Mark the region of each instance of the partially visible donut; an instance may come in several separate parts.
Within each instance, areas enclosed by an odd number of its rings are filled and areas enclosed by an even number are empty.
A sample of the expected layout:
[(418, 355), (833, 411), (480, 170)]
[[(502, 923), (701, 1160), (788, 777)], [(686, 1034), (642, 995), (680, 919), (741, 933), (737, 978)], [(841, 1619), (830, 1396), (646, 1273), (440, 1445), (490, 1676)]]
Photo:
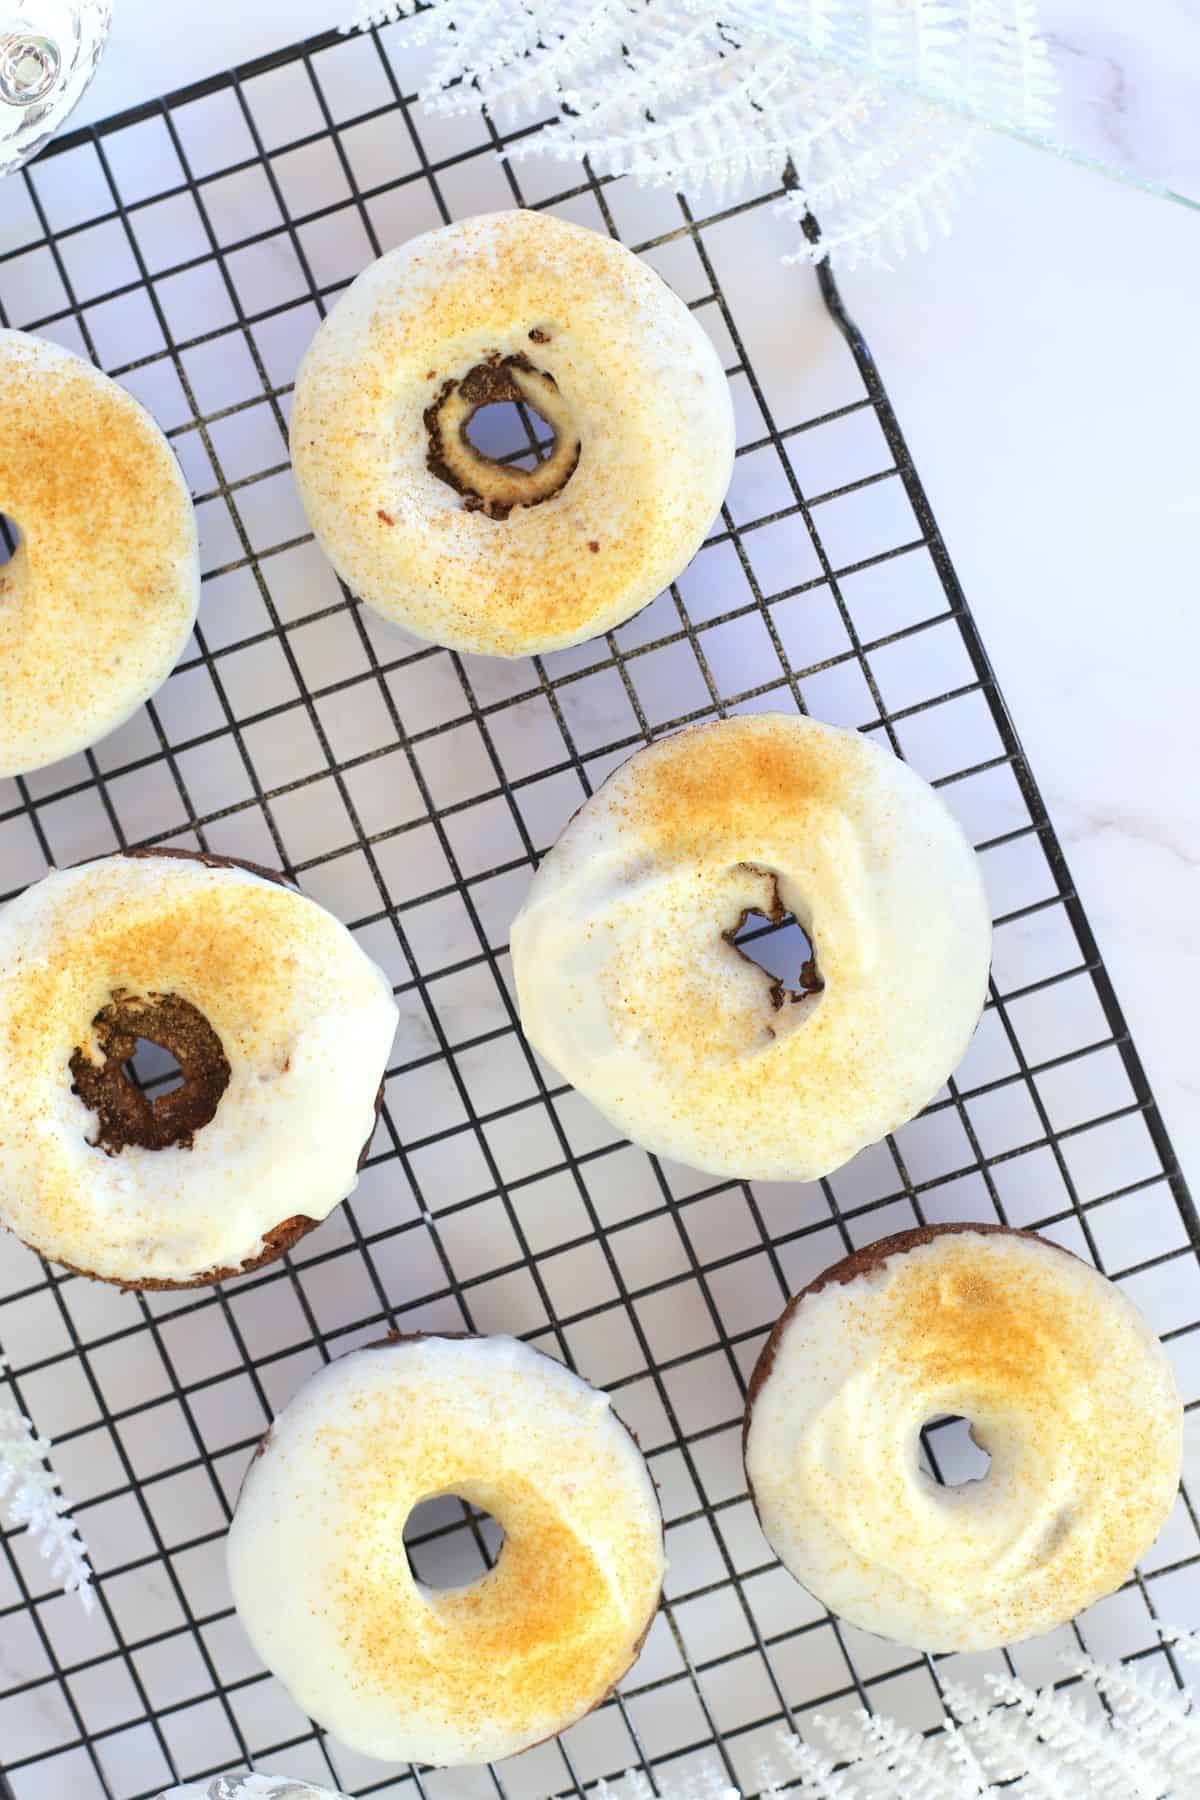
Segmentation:
[(17, 526), (17, 551), (0, 572), (0, 777), (29, 772), (79, 751), (118, 727), (162, 684), (184, 648), (196, 615), (200, 581), (196, 529), (188, 488), (172, 450), (153, 419), (134, 398), (94, 366), (56, 344), (15, 331), (0, 329), (0, 511)]
[[(313, 1377), (279, 1416), (249, 1469), (228, 1538), (229, 1574), (237, 1611), (257, 1652), (303, 1710), (364, 1756), (441, 1765), (492, 1762), (564, 1730), (601, 1702), (634, 1661), (656, 1611), (664, 1572), (662, 1521), (653, 1483), (636, 1443), (600, 1393), (548, 1356), (513, 1338), (403, 1337), (350, 1354)], [(408, 1516), (421, 1500), (454, 1494), (491, 1513), (507, 1534), (496, 1566), (470, 1586), (435, 1590), (422, 1586), (409, 1567), (402, 1534)]]
[[(1183, 1414), (1170, 1363), (1154, 1334), (1125, 1295), (1089, 1264), (1032, 1233), (965, 1224), (927, 1227), (886, 1238), (843, 1259), (792, 1299), (767, 1341), (751, 1380), (743, 1437), (748, 1484), (766, 1537), (787, 1569), (822, 1602), (851, 1623), (925, 1652), (983, 1651), (1049, 1631), (1123, 1584), (1156, 1536), (1175, 1499), (1181, 1471)], [(943, 1488), (919, 1467), (919, 1433), (933, 1418), (963, 1416), (992, 1463), (983, 1478)]]
[[(161, 852), (116, 856), (49, 875), (0, 910), (0, 1220), (29, 1246), (77, 1271), (133, 1287), (196, 1286), (257, 1267), (288, 1249), (353, 1190), (363, 1149), (370, 1139), (397, 1014), (389, 983), (338, 920), (274, 875), (223, 859)], [(158, 1098), (143, 1093), (125, 1073), (140, 1038), (171, 1052), (185, 1079)]]
[[(610, 238), (545, 214), (515, 210), (468, 219), (415, 238), (368, 267), (339, 300), (314, 337), (297, 376), (290, 435), (297, 484), (314, 533), (352, 592), (422, 638), (467, 651), (517, 656), (573, 644), (623, 622), (676, 578), (703, 541), (728, 487), (734, 447), (733, 407), (720, 361), (700, 324), (655, 271)], [(554, 438), (553, 451), (535, 470), (494, 461), (473, 447), (467, 431), (481, 406), (519, 400)]]
[[(911, 768), (863, 736), (792, 715), (737, 716), (668, 737), (633, 756), (578, 812), (539, 868), (510, 933), (522, 1027), (537, 1050), (634, 1142), (701, 1170), (747, 1178), (810, 1180), (826, 1174), (918, 1112), (936, 1093), (965, 1051), (985, 999), (992, 929), (976, 856), (945, 804)], [(791, 995), (734, 946), (735, 933), (750, 910), (778, 919), (793, 913), (812, 941), (814, 958)]]

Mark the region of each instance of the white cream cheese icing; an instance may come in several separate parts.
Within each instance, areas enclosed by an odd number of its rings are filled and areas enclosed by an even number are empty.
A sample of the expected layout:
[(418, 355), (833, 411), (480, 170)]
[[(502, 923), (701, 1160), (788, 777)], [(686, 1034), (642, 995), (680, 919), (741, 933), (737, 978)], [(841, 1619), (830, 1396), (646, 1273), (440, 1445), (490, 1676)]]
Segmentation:
[[(396, 1011), (390, 985), (337, 919), (292, 889), (238, 867), (215, 867), (167, 856), (113, 857), (48, 875), (0, 910), (0, 1220), (42, 1255), (107, 1279), (184, 1281), (261, 1255), (267, 1233), (293, 1215), (322, 1220), (356, 1185), (358, 1159), (374, 1128), (376, 1097), (394, 1034)], [(118, 993), (175, 995), (195, 1006), (216, 1033), (230, 1066), (230, 1080), (213, 1116), (188, 1146), (153, 1150), (131, 1144), (112, 1156), (97, 1145), (97, 1117), (74, 1091), (69, 1062), (78, 1049), (94, 1056), (93, 1021)]]
[[(303, 1708), (345, 1743), (379, 1760), (458, 1764), (497, 1760), (563, 1730), (599, 1703), (630, 1666), (652, 1620), (664, 1573), (662, 1522), (653, 1483), (634, 1440), (601, 1394), (557, 1362), (513, 1338), (408, 1338), (352, 1353), (311, 1378), (274, 1424), (247, 1476), (228, 1539), (229, 1573), (238, 1614), (259, 1655)], [(495, 1568), (467, 1587), (434, 1590), (420, 1584), (409, 1567), (402, 1536), (408, 1515), (421, 1500), (453, 1493), (492, 1513), (507, 1535)]]
[[(1175, 1499), (1182, 1456), (1182, 1408), (1167, 1355), (1133, 1305), (1096, 1269), (1039, 1238), (966, 1229), (888, 1253), (865, 1272), (798, 1297), (770, 1338), (751, 1386), (745, 1450), (747, 1475), (766, 1536), (788, 1570), (833, 1611), (863, 1628), (925, 1651), (979, 1651), (1047, 1632), (1123, 1583), (1154, 1538)], [(944, 1488), (918, 1466), (920, 1428), (942, 1415), (963, 1416), (992, 1461), (984, 1478)]]
[[(317, 539), (353, 593), (423, 638), (468, 651), (513, 656), (570, 645), (617, 625), (673, 581), (699, 547), (722, 503), (732, 469), (735, 421), (720, 360), (700, 324), (654, 270), (604, 235), (535, 211), (509, 211), (470, 218), (414, 238), (369, 266), (338, 301), (313, 340), (298, 373), (290, 435), (297, 484)], [(431, 470), (427, 410), (475, 368), (516, 356), (532, 365), (527, 384), (549, 376), (556, 398), (553, 422), (579, 439), (575, 470), (553, 496), (493, 518)]]
[(0, 510), (18, 526), (17, 552), (0, 571), (0, 777), (32, 771), (82, 749), (121, 725), (163, 682), (185, 646), (195, 618), (199, 593), (197, 533), (188, 489), (171, 447), (152, 418), (136, 400), (92, 364), (58, 345), (14, 330), (0, 330)]
[[(916, 1114), (940, 1088), (966, 1049), (985, 998), (992, 928), (976, 857), (944, 803), (909, 767), (864, 737), (798, 716), (758, 714), (689, 729), (634, 755), (580, 810), (541, 865), (510, 934), (522, 1025), (537, 1050), (636, 1143), (702, 1170), (757, 1179), (814, 1180)], [(727, 941), (745, 910), (769, 912), (777, 901), (797, 918), (814, 944), (823, 991), (774, 1010), (768, 977)]]

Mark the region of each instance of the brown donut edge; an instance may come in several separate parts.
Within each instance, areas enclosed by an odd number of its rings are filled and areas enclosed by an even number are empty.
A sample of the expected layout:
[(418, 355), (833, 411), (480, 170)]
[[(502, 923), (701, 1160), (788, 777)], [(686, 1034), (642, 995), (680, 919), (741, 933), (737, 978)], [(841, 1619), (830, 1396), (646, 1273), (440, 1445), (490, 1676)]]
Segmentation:
[[(101, 1274), (53, 1256), (43, 1258), (80, 1276), (120, 1288), (123, 1292), (150, 1292), (183, 1291), (211, 1286), (220, 1282), (259, 1271), (285, 1255), (324, 1221), (293, 1214), (264, 1234), (264, 1250), (238, 1265), (214, 1269), (193, 1277), (177, 1279), (147, 1277), (140, 1280)], [(162, 858), (197, 862), (210, 869), (240, 869), (292, 892), (300, 892), (284, 874), (248, 860), (181, 848), (152, 846), (118, 852), (131, 860)], [(375, 1124), (363, 1147), (356, 1167), (361, 1171), (366, 1160), (383, 1107), (385, 1082), (381, 1081), (375, 1100)], [(25, 1246), (44, 1256), (34, 1244)]]
[[(660, 1610), (664, 1581), (660, 1579), (658, 1590), (648, 1611), (645, 1626), (631, 1648), (629, 1659), (604, 1691), (581, 1712), (555, 1732), (532, 1741), (515, 1754), (552, 1742), (564, 1731), (596, 1711), (614, 1696), (620, 1683), (637, 1662)], [(446, 1330), (420, 1330), (407, 1332), (394, 1328), (383, 1336), (344, 1354), (353, 1355), (359, 1350), (384, 1350), (402, 1344), (441, 1339), (453, 1341), (482, 1340), (499, 1334), (481, 1332)], [(273, 1420), (256, 1447), (248, 1465), (234, 1507), (234, 1513), (253, 1465), (269, 1450), (274, 1428)], [(665, 1572), (665, 1523), (658, 1495), (658, 1485), (645, 1462), (657, 1503)], [(646, 1462), (637, 1435), (614, 1409), (613, 1415)], [(539, 1350), (538, 1354), (548, 1357), (548, 1353)]]
[(209, 869), (233, 868), (248, 872), (293, 892), (299, 892), (294, 883), (281, 872), (249, 860), (226, 856), (211, 852), (168, 846), (148, 846), (121, 851), (117, 854), (129, 860), (164, 859), (181, 860), (198, 863)]

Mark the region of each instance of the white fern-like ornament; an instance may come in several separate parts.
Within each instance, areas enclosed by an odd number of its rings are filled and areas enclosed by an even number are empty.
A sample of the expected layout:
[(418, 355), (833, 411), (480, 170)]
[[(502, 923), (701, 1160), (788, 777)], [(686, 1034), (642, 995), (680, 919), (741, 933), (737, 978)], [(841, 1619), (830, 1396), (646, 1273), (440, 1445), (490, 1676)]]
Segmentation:
[(160, 1800), (345, 1800), (345, 1796), (286, 1777), (274, 1777), (253, 1773), (238, 1775), (222, 1775), (196, 1785), (172, 1789), (162, 1796)]
[[(805, 229), (790, 260), (890, 261), (944, 229), (989, 127), (1042, 136), (1051, 126), (1054, 87), (1032, 0), (723, 0), (564, 0), (363, 0), (355, 25), (363, 28), (412, 15), (415, 40), (439, 46), (421, 98), (431, 110), (453, 114), (484, 105), (501, 130), (550, 116), (547, 127), (508, 146), (506, 155), (586, 159), (597, 175), (626, 176), (720, 204), (747, 186), (787, 181), (782, 208)], [(821, 221), (821, 238), (812, 239), (811, 219)]]
[[(1064, 1660), (1065, 1672), (1078, 1678), (1073, 1686), (1035, 1689), (1007, 1676), (989, 1677), (983, 1694), (951, 1683), (944, 1688), (947, 1717), (943, 1729), (926, 1738), (888, 1718), (860, 1711), (848, 1718), (816, 1719), (821, 1746), (781, 1733), (778, 1760), (764, 1760), (758, 1776), (758, 1800), (1200, 1800), (1200, 1709), (1192, 1692), (1134, 1665), (1105, 1665), (1086, 1657)], [(698, 1800), (704, 1795), (739, 1800), (714, 1764), (706, 1773), (681, 1784), (658, 1772), (660, 1800)], [(642, 1800), (639, 1772), (614, 1785), (598, 1783), (590, 1800)], [(1184, 1662), (1200, 1662), (1200, 1636), (1163, 1632)]]
[[(990, 1677), (985, 1694), (951, 1684), (944, 1689), (948, 1716), (942, 1729), (928, 1738), (886, 1717), (860, 1711), (848, 1719), (816, 1719), (829, 1752), (781, 1732), (779, 1761), (765, 1760), (758, 1771), (757, 1800), (1200, 1800), (1200, 1710), (1191, 1691), (1132, 1665), (1105, 1665), (1085, 1656), (1063, 1662), (1076, 1687), (1033, 1689), (1010, 1677)], [(618, 1782), (597, 1781), (586, 1800), (743, 1800), (714, 1759), (681, 1780), (659, 1767), (653, 1788), (643, 1769), (633, 1769)], [(161, 1796), (165, 1800), (340, 1800), (340, 1796), (285, 1777), (247, 1774), (223, 1776)], [(1184, 1662), (1200, 1663), (1200, 1636), (1163, 1631)]]
[[(31, 1421), (0, 1397), (0, 1514), (10, 1530), (27, 1528), (38, 1544), (41, 1555), (50, 1562), (52, 1575), (68, 1593), (78, 1593), (85, 1611), (91, 1613), (95, 1600), (87, 1551), (69, 1515), (68, 1503), (48, 1462), (52, 1446), (49, 1440), (37, 1436)], [(0, 1377), (7, 1366), (0, 1355)]]

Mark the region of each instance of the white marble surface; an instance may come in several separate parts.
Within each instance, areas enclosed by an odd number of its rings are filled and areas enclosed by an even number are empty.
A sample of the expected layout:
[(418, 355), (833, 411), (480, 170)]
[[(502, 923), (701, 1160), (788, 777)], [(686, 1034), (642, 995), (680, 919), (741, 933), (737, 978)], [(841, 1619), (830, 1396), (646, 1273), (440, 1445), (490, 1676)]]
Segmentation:
[(1200, 7), (1195, 0), (1148, 0), (1134, 11), (1111, 0), (1042, 0), (1040, 11), (1060, 89), (1058, 136), (1070, 147), (1141, 180), (1160, 184), (1200, 204), (1200, 133), (1195, 129), (1196, 95), (1200, 88)]
[(1194, 1184), (1200, 1177), (1200, 1090), (1191, 1033), (1200, 1003), (1200, 812), (1194, 770), (1199, 739), (1194, 670), (1200, 645), (1196, 566), (1200, 497), (1196, 420), (1200, 412), (1200, 342), (1193, 322), (1200, 283), (1200, 218), (1018, 145), (997, 142), (951, 239), (893, 274), (859, 271), (844, 286), (872, 343), (1046, 799), (1184, 1165)]
[[(1200, 285), (1200, 219), (1193, 211), (1015, 143), (996, 140), (950, 239), (893, 272), (859, 271), (845, 281), (848, 297), (874, 348), (1055, 820), (1186, 1169), (1200, 1181), (1200, 1085), (1190, 1031), (1200, 1011), (1200, 804), (1193, 769), (1198, 742), (1194, 672), (1200, 645), (1196, 555), (1200, 518), (1200, 336), (1194, 322)], [(1044, 17), (1061, 83), (1060, 134), (1073, 147), (1149, 180), (1200, 196), (1200, 139), (1192, 122), (1200, 75), (1200, 6), (1196, 0), (1147, 0), (1133, 21), (1110, 1), (1045, 0)], [(254, 8), (227, 0), (185, 9), (166, 33), (158, 0), (117, 0), (111, 49), (79, 118), (95, 118), (340, 21), (341, 0), (274, 0)]]

